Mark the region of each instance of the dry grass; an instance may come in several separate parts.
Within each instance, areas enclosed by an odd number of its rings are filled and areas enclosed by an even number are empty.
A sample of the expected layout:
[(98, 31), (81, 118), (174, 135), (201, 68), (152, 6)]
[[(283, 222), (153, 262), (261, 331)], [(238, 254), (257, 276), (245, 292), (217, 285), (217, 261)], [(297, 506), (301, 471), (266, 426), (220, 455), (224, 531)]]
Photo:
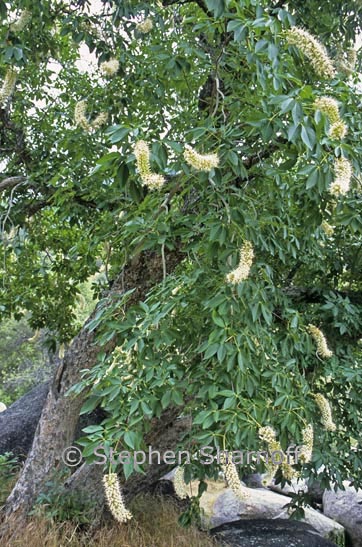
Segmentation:
[(169, 499), (144, 497), (138, 499), (132, 507), (134, 517), (129, 524), (121, 526), (114, 522), (104, 526), (92, 534), (82, 531), (77, 527), (69, 523), (55, 525), (41, 519), (34, 519), (24, 528), (18, 532), (1, 539), (1, 547), (130, 547), (215, 547), (215, 543), (204, 533), (193, 527), (186, 529), (180, 527), (177, 521), (180, 512)]

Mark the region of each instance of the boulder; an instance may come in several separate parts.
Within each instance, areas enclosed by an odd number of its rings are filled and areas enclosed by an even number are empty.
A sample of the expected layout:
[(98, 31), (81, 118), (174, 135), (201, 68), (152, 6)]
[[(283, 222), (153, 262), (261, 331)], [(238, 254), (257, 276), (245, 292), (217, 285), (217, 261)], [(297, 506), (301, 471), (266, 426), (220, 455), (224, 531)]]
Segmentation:
[(0, 429), (1, 433), (0, 440), (0, 454), (7, 452), (11, 452), (20, 459), (25, 457), (31, 446), (35, 432), (48, 391), (48, 383), (36, 387), (16, 401), (0, 414)]
[[(208, 489), (203, 494), (200, 500), (200, 504), (202, 511), (202, 524), (204, 528), (211, 528), (242, 519), (288, 519), (289, 515), (286, 506), (289, 502), (290, 498), (270, 491), (264, 488), (250, 488), (244, 487), (249, 497), (244, 500), (241, 500), (235, 496), (232, 490), (225, 487), (225, 483), (214, 481), (208, 481)], [(341, 525), (317, 511), (306, 507), (303, 521), (316, 529), (321, 536), (334, 542), (338, 545), (344, 547), (344, 529)], [(197, 492), (197, 483), (193, 484), (192, 490)]]
[(323, 511), (326, 516), (332, 518), (345, 527), (347, 537), (350, 541), (352, 547), (362, 547), (362, 490), (355, 490), (347, 481), (344, 484), (345, 490), (338, 489), (337, 492), (325, 490), (323, 497)]
[[(3, 412), (0, 415), (0, 454), (10, 452), (21, 461), (25, 458), (31, 448), (34, 436), (49, 389), (49, 383), (44, 383), (34, 388), (16, 401)], [(104, 419), (105, 415), (104, 410), (97, 408), (90, 413), (81, 416), (77, 427), (76, 438), (83, 436), (82, 429), (89, 425), (98, 424)]]
[(321, 537), (314, 528), (307, 524), (302, 522), (279, 519), (272, 520), (260, 519), (255, 519), (251, 520), (239, 520), (231, 523), (225, 524), (211, 530), (211, 534), (215, 537), (220, 547), (322, 547), (336, 547), (335, 543)]

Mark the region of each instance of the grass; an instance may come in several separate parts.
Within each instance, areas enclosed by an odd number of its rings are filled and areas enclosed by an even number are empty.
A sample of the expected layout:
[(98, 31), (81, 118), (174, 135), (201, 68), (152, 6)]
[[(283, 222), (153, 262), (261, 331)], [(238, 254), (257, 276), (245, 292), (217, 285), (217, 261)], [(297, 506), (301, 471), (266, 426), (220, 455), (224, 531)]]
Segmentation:
[(68, 546), (73, 547), (215, 547), (213, 540), (205, 533), (194, 527), (182, 528), (178, 523), (179, 510), (170, 498), (156, 498), (148, 496), (141, 496), (136, 499), (131, 508), (134, 518), (126, 525), (119, 525), (115, 522), (107, 523), (93, 533), (84, 531), (80, 527), (68, 522), (54, 524), (44, 519), (34, 517), (23, 529), (13, 532), (9, 532), (8, 536), (1, 539), (1, 547), (64, 547)]

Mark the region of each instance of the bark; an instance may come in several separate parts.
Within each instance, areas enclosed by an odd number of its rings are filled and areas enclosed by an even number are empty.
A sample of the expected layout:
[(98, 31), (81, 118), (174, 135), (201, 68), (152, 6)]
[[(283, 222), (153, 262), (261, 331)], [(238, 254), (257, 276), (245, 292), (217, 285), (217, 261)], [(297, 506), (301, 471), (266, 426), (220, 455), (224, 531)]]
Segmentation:
[[(85, 399), (86, 393), (71, 397), (65, 396), (71, 386), (80, 381), (82, 369), (91, 368), (97, 361), (98, 354), (101, 349), (96, 340), (96, 331), (89, 332), (88, 324), (99, 310), (99, 305), (73, 341), (64, 358), (59, 364), (50, 386), (49, 392), (36, 431), (32, 447), (19, 478), (5, 505), (4, 511), (6, 516), (12, 515), (12, 519), (16, 519), (19, 524), (23, 521), (51, 473), (62, 464), (62, 454), (65, 448), (72, 445), (74, 439), (80, 411)], [(162, 280), (164, 274), (162, 261), (159, 255), (154, 252), (144, 252), (134, 258), (115, 282), (108, 293), (109, 302), (125, 291), (135, 289), (129, 300), (128, 305), (136, 303), (143, 299), (151, 287)], [(173, 270), (184, 256), (176, 250), (165, 253), (167, 273)], [(111, 340), (107, 347), (107, 351), (112, 351), (116, 344), (116, 340)]]

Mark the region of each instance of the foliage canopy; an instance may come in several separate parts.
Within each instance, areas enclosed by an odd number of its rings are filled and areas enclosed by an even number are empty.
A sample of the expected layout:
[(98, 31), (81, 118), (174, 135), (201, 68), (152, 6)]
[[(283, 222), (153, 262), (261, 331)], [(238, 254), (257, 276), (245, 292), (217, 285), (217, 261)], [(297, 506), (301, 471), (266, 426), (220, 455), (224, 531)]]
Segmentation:
[[(217, 446), (230, 449), (260, 449), (259, 428), (268, 424), (275, 428), (283, 448), (302, 441), (302, 430), (312, 422), (316, 438), (312, 460), (302, 471), (312, 477), (324, 463), (323, 478), (339, 482), (347, 476), (362, 484), (360, 450), (361, 391), (362, 387), (360, 335), (362, 323), (360, 180), (362, 129), (358, 67), (350, 63), (362, 13), (361, 2), (313, 1), (276, 2), (251, 0), (135, 2), (103, 1), (97, 14), (87, 11), (88, 1), (21, 1), (16, 2), (17, 8), (30, 11), (32, 17), (20, 32), (13, 32), (8, 22), (14, 15), (7, 2), (0, 2), (2, 18), (0, 51), (2, 78), (12, 66), (18, 73), (14, 95), (0, 108), (3, 178), (19, 177), (15, 185), (1, 185), (2, 235), (1, 299), (3, 316), (31, 314), (31, 327), (52, 330), (54, 343), (69, 342), (76, 332), (74, 308), (80, 284), (102, 269), (109, 285), (138, 252), (156, 252), (165, 265), (164, 279), (150, 290), (145, 300), (125, 310), (129, 292), (110, 302), (99, 284), (94, 292), (101, 300), (90, 324), (104, 345), (116, 336), (117, 348), (111, 355), (105, 351), (73, 392), (91, 387), (84, 413), (101, 404), (109, 415), (102, 425), (86, 429), (83, 454), (89, 458), (97, 444), (140, 449), (152, 419), (173, 404), (192, 416), (193, 425), (182, 447)], [(334, 77), (320, 78), (302, 49), (288, 44), (288, 30), (295, 25), (306, 28), (326, 45), (336, 71)], [(133, 148), (140, 139), (150, 145), (152, 172), (164, 175), (164, 184), (157, 190), (147, 188), (139, 174)], [(331, 137), (329, 117), (315, 106), (316, 99), (327, 96), (335, 99), (348, 132), (344, 139)], [(225, 276), (239, 264), (239, 250), (250, 241), (254, 254), (248, 278), (236, 284), (228, 283)], [(353, 171), (348, 192), (337, 197), (329, 191), (336, 174), (336, 158), (346, 157)], [(194, 169), (182, 155), (187, 144), (202, 154), (217, 153), (220, 166), (207, 172)], [(87, 101), (88, 123), (105, 111), (108, 123), (87, 132), (73, 121), (78, 101)], [(320, 392), (331, 402), (336, 431), (325, 431), (314, 395)], [(326, 359), (316, 352), (316, 345), (307, 328), (311, 324), (322, 330), (334, 355)], [(95, 55), (97, 67), (84, 73), (77, 64), (80, 44), (86, 44)], [(104, 76), (101, 64), (112, 59), (119, 61), (117, 73)], [(177, 252), (182, 256), (176, 269), (168, 273), (166, 255)], [(138, 23), (149, 16), (153, 27), (146, 33)], [(199, 477), (216, 470), (193, 466)]]

